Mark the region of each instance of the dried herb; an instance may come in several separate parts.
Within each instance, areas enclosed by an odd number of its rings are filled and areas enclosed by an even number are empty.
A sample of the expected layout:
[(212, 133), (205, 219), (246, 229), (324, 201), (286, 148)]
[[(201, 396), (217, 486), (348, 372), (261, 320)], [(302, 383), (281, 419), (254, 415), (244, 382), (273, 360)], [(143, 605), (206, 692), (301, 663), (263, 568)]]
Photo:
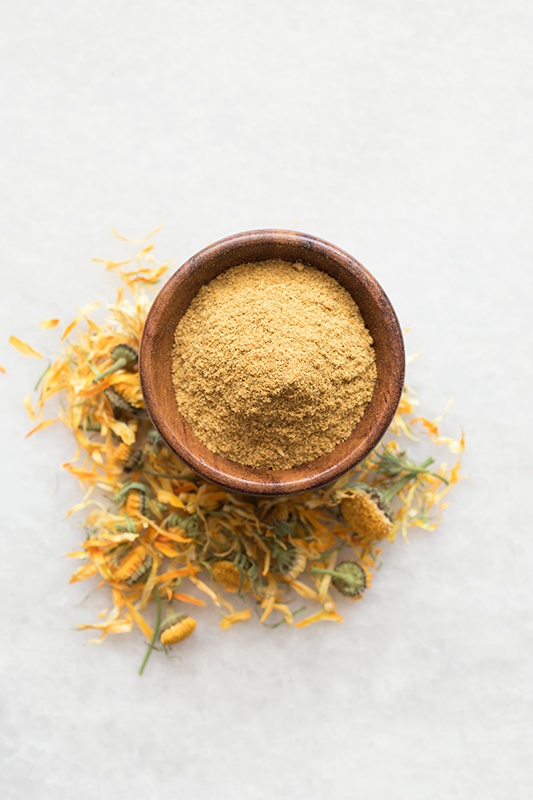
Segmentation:
[[(150, 300), (139, 288), (157, 281), (167, 268), (153, 260), (153, 244), (143, 243), (142, 251), (123, 263), (104, 262), (107, 268), (118, 273), (132, 294), (128, 300), (122, 287), (107, 319), (98, 324), (91, 315), (97, 304), (86, 305), (62, 333), (63, 350), (40, 378), (39, 395), (34, 405), (26, 398), (25, 405), (35, 425), (28, 435), (51, 425), (58, 419), (42, 420), (43, 409), (55, 395), (63, 396), (59, 419), (72, 430), (80, 456), (63, 465), (85, 488), (84, 498), (68, 512), (87, 510), (85, 541), (68, 556), (81, 561), (70, 582), (98, 578), (98, 586), (112, 601), (112, 608), (100, 621), (78, 627), (100, 631), (99, 643), (109, 634), (130, 632), (135, 624), (149, 643), (141, 673), (153, 649), (166, 649), (190, 636), (197, 624), (185, 609), (212, 602), (220, 612), (222, 629), (250, 619), (254, 605), (263, 623), (275, 628), (280, 622), (300, 629), (319, 621), (342, 621), (336, 605), (345, 596), (359, 600), (367, 590), (380, 559), (380, 543), (417, 526), (431, 531), (438, 525), (446, 494), (459, 479), (459, 461), (450, 469), (444, 463), (435, 468), (430, 458), (416, 465), (397, 442), (417, 438), (420, 431), (436, 444), (458, 454), (464, 449), (464, 436), (458, 441), (440, 435), (440, 421), (415, 416), (415, 394), (406, 387), (387, 442), (357, 468), (326, 489), (284, 498), (245, 498), (208, 483), (193, 473), (166, 447), (145, 414), (135, 357)], [(295, 621), (294, 599), (311, 607), (309, 616)], [(172, 604), (170, 614), (161, 627), (161, 598)], [(72, 342), (67, 336), (84, 321), (85, 327)], [(156, 609), (154, 628), (149, 624), (153, 605)], [(27, 354), (37, 353), (30, 346), (18, 347)]]

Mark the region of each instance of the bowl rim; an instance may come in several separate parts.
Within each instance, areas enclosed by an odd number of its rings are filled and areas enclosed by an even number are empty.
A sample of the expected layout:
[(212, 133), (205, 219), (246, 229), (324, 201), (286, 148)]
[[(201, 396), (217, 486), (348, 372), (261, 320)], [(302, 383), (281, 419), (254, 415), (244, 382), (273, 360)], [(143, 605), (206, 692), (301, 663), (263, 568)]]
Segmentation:
[[(392, 304), (378, 281), (359, 261), (339, 247), (316, 236), (296, 231), (280, 229), (253, 229), (228, 236), (218, 240), (199, 251), (186, 261), (172, 274), (156, 296), (147, 314), (141, 337), (139, 356), (139, 377), (146, 408), (152, 423), (170, 449), (187, 465), (204, 479), (232, 491), (259, 496), (275, 496), (297, 494), (328, 485), (359, 464), (372, 452), (389, 428), (401, 398), (405, 374), (405, 353), (402, 332)], [(184, 276), (201, 268), (206, 262), (221, 256), (230, 249), (238, 249), (239, 245), (263, 244), (267, 241), (277, 242), (281, 240), (301, 246), (303, 259), (306, 250), (318, 251), (352, 274), (371, 294), (379, 296), (380, 305), (385, 312), (383, 317), (393, 358), (397, 366), (396, 380), (392, 381), (385, 405), (364, 446), (354, 450), (338, 461), (330, 464), (327, 468), (299, 478), (290, 477), (291, 470), (302, 467), (272, 471), (274, 477), (269, 481), (267, 475), (270, 471), (237, 465), (241, 471), (245, 468), (249, 473), (249, 479), (238, 476), (206, 462), (185, 445), (167, 421), (146, 376), (153, 373), (153, 349), (150, 345), (156, 333), (159, 313), (180, 285)], [(288, 478), (279, 480), (285, 472)], [(318, 458), (326, 458), (327, 453)]]

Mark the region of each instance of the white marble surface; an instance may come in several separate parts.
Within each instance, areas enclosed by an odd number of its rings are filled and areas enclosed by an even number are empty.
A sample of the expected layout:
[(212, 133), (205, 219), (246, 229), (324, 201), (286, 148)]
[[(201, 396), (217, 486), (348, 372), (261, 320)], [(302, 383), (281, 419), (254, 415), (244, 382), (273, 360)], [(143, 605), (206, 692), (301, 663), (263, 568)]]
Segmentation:
[[(59, 2), (4, 2), (2, 29), (1, 220), (2, 234), (0, 362), (9, 369), (1, 379), (2, 446), (0, 793), (3, 799), (184, 798), (191, 800), (323, 800), (531, 799), (532, 710), (531, 373), (531, 264), (533, 15), (530, 1), (298, 0)], [(92, 648), (71, 628), (101, 608), (96, 596), (80, 606), (87, 588), (67, 585), (71, 564), (61, 555), (77, 545), (79, 523), (62, 516), (79, 495), (75, 482), (58, 467), (74, 451), (67, 434), (54, 429), (24, 441), (28, 424), (20, 403), (40, 365), (20, 358), (6, 343), (11, 332), (47, 350), (55, 334), (36, 330), (42, 317), (68, 317), (89, 298), (109, 299), (115, 283), (90, 258), (117, 252), (110, 227), (141, 236), (162, 220), (159, 253), (179, 264), (210, 240), (253, 227), (287, 227), (308, 231), (337, 243), (358, 257), (383, 283), (409, 333), (408, 349), (425, 353), (409, 374), (429, 415), (438, 414), (452, 394), (456, 399), (449, 426), (465, 426), (469, 442), (464, 465), (471, 479), (458, 487), (438, 534), (414, 533), (411, 545), (393, 545), (366, 601), (347, 610), (345, 624), (270, 632), (252, 624), (221, 632), (212, 613), (174, 659), (153, 658), (143, 680), (135, 672), (145, 648), (134, 634)]]

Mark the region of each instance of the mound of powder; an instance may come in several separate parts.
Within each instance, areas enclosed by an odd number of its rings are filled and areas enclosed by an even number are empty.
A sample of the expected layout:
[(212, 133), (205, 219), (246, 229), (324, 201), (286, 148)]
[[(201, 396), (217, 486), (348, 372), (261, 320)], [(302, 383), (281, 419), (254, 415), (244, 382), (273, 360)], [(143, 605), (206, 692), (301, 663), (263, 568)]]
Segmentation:
[(314, 268), (278, 259), (240, 265), (227, 270), (201, 289), (176, 328), (173, 356), (173, 380), (179, 409), (200, 440), (211, 450), (241, 464), (259, 468), (284, 469), (304, 463), (330, 451), (348, 436), (362, 416), (372, 396), (376, 377), (375, 355), (370, 334), (352, 297), (334, 278)]

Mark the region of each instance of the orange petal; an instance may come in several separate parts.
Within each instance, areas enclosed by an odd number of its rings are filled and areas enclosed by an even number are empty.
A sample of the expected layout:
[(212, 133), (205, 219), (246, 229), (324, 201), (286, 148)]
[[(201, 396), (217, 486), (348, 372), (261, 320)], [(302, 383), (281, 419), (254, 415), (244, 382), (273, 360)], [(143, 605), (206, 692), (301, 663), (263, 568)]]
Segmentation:
[(174, 592), (173, 595), (174, 599), (178, 600), (178, 601), (192, 604), (197, 606), (204, 607), (207, 605), (203, 600), (197, 598), (185, 593)]
[(163, 583), (164, 581), (173, 579), (177, 577), (181, 577), (194, 575), (198, 568), (192, 567), (184, 567), (182, 568), (175, 569), (157, 576), (157, 583)]
[(115, 237), (123, 241), (134, 244), (138, 245), (142, 244), (153, 236), (161, 230), (164, 225), (160, 224), (151, 232), (141, 239), (133, 239), (126, 236), (122, 234), (113, 228), (112, 232)]
[(180, 553), (175, 550), (172, 546), (166, 543), (157, 540), (154, 544), (155, 548), (164, 555), (170, 558), (175, 558)]
[(147, 639), (151, 640), (153, 633), (152, 629), (137, 610), (134, 606), (129, 600), (125, 599), (125, 604), (130, 611), (132, 615), (134, 620)]
[(31, 356), (39, 358), (43, 358), (42, 354), (36, 350), (27, 343), (14, 336), (10, 336), (9, 343), (16, 349), (21, 353), (26, 356)]
[(160, 490), (157, 494), (157, 498), (158, 502), (182, 509), (184, 506), (183, 502), (174, 494), (170, 491)]
[(65, 339), (72, 330), (81, 320), (81, 319), (94, 310), (99, 307), (100, 303), (98, 302), (92, 302), (81, 308), (74, 320), (65, 328), (61, 337), (61, 341)]
[(59, 421), (59, 418), (45, 420), (40, 423), (32, 429), (26, 434), (25, 439), (37, 432), (46, 428)]
[(321, 611), (295, 624), (294, 627), (299, 628), (304, 628), (319, 621), (327, 621), (342, 622), (343, 618), (339, 614), (332, 612)]
[(39, 325), (40, 329), (46, 329), (55, 328), (60, 322), (60, 320), (56, 318), (52, 318), (50, 319), (46, 319), (41, 321)]
[(93, 563), (89, 563), (81, 566), (73, 573), (70, 579), (69, 583), (73, 583), (87, 579), (97, 574), (97, 568)]
[(31, 402), (31, 394), (26, 394), (23, 400), (23, 405), (26, 410), (30, 420), (32, 423), (35, 419), (35, 414)]
[(220, 622), (220, 626), (224, 631), (236, 623), (249, 620), (251, 617), (251, 611), (249, 608), (242, 611), (238, 612), (231, 613), (224, 616)]
[(1, 365), (0, 366), (0, 373), (5, 374), (6, 374), (7, 371), (6, 368)]

